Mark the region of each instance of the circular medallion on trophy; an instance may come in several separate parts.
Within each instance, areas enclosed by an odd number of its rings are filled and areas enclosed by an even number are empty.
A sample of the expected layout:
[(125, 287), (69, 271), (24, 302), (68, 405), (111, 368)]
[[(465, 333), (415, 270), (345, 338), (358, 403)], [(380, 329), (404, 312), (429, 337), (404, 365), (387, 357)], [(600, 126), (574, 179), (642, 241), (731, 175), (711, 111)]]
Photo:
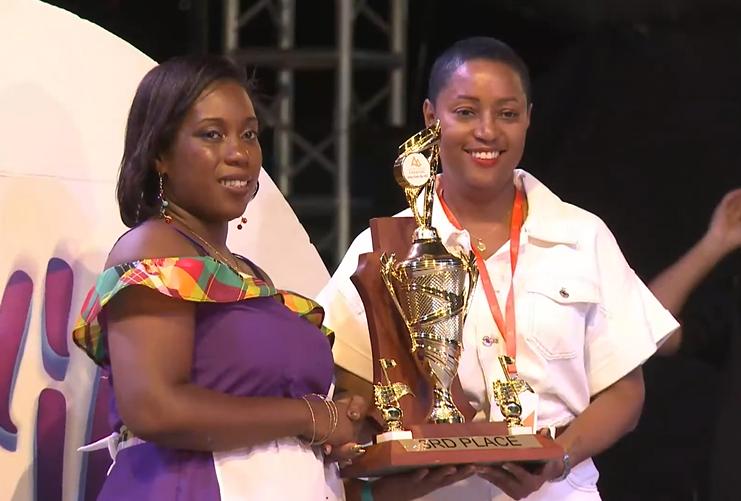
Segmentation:
[(403, 178), (410, 187), (421, 188), (428, 182), (432, 173), (430, 163), (424, 155), (420, 153), (412, 153), (404, 158), (401, 168), (401, 173)]

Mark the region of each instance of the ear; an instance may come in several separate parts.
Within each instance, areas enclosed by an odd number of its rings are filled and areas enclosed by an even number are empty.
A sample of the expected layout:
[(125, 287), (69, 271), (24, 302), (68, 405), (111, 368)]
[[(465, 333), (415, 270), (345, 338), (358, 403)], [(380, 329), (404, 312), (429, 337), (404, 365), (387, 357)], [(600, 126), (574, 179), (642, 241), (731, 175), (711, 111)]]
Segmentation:
[(437, 117), (435, 112), (433, 103), (429, 99), (425, 99), (423, 106), (423, 116), (426, 128), (432, 125), (438, 117)]
[(163, 175), (167, 174), (168, 168), (168, 164), (166, 160), (165, 160), (160, 156), (155, 159), (154, 165), (154, 169), (155, 171), (158, 175)]

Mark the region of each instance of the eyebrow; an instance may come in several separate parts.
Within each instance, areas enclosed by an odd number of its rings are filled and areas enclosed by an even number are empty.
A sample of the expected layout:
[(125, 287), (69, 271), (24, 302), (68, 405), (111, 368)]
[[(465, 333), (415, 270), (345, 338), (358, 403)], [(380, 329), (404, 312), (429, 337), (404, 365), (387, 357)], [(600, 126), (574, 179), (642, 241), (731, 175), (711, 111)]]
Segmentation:
[[(464, 94), (460, 94), (456, 96), (455, 95), (455, 99), (468, 100), (480, 102), (480, 99), (474, 96)], [(513, 97), (509, 97), (501, 98), (497, 100), (497, 104), (503, 104), (514, 101), (515, 102), (521, 101), (517, 97)]]
[[(225, 120), (221, 117), (206, 117), (199, 120), (198, 123), (202, 123), (211, 121), (214, 122), (224, 122)], [(248, 124), (257, 124), (258, 120), (256, 116), (251, 116), (247, 118), (246, 118), (244, 122)]]

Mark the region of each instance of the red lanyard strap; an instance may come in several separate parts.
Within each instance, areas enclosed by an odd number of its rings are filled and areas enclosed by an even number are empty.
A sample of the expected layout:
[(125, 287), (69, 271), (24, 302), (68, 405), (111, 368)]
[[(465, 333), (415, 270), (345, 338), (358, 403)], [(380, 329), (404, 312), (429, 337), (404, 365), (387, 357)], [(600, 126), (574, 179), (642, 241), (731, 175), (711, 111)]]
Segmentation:
[[(511, 274), (509, 289), (507, 294), (504, 318), (483, 256), (476, 246), (472, 246), (480, 278), (492, 316), (497, 327), (504, 338), (507, 354), (512, 360), (516, 360), (516, 328), (514, 295), (513, 288), (514, 276), (518, 259), (520, 243), (520, 232), (524, 221), (523, 196), (522, 190), (516, 188), (510, 225), (510, 252)], [(442, 208), (448, 219), (458, 230), (464, 230), (444, 200), (442, 188), (438, 190), (438, 195)], [(507, 367), (510, 373), (516, 373), (516, 366), (515, 362)]]

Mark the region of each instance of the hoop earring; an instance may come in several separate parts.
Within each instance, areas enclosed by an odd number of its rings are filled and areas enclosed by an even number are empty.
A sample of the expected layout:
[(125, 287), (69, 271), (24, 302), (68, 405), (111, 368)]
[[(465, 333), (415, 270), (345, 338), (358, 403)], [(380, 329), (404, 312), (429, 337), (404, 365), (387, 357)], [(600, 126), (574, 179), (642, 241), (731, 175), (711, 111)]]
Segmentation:
[(169, 225), (172, 221), (172, 217), (166, 212), (169, 205), (169, 202), (165, 199), (164, 190), (164, 175), (161, 173), (159, 173), (159, 191), (158, 196), (160, 203), (160, 217)]

